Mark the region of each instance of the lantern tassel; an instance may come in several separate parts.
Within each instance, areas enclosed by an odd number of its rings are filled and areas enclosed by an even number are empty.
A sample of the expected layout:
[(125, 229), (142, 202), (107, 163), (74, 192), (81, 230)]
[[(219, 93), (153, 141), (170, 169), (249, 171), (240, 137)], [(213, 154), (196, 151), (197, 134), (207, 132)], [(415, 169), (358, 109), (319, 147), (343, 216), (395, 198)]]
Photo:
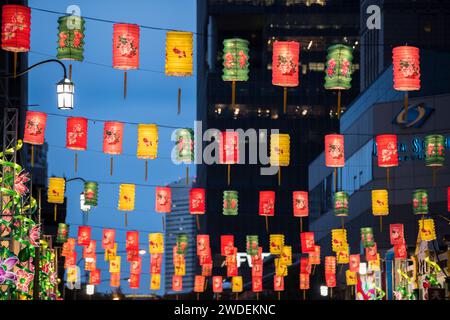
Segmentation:
[(148, 179), (148, 162), (149, 161), (145, 160), (145, 181), (149, 180)]
[(337, 191), (337, 179), (338, 181), (337, 174), (337, 168), (335, 168), (334, 171), (334, 179), (335, 177), (334, 182), (334, 187), (336, 193)]
[(268, 217), (266, 214), (265, 218), (266, 232), (268, 233), (269, 232), (268, 221)]
[(300, 219), (300, 232), (303, 232), (303, 225), (302, 216)]
[(345, 218), (341, 217), (341, 223), (342, 229), (345, 229), (344, 223), (344, 219)]
[(200, 224), (199, 217), (197, 214), (196, 216), (197, 230), (200, 231)]
[(190, 167), (186, 166), (186, 185), (190, 184), (189, 183), (189, 168)]
[(382, 233), (382, 228), (383, 230), (382, 225), (382, 217), (381, 215), (379, 220), (380, 226), (380, 233)]
[(124, 71), (124, 99), (126, 99), (127, 93), (127, 71)]
[(387, 182), (387, 187), (389, 190), (390, 186), (390, 169), (388, 166), (386, 174)]
[(235, 300), (239, 300), (239, 297), (237, 292), (235, 295)]
[(234, 110), (236, 98), (236, 82), (234, 81), (232, 81), (232, 107)]
[(181, 88), (178, 88), (178, 106), (177, 115), (180, 115), (181, 113), (181, 95), (182, 93)]
[(164, 216), (160, 217), (162, 218), (162, 221), (163, 231), (165, 231), (165, 221)]
[(78, 157), (77, 153), (75, 153), (74, 164), (74, 170), (76, 174), (78, 167)]
[(281, 293), (282, 292), (278, 291), (278, 300), (281, 300)]
[(127, 213), (125, 213), (124, 216), (124, 224), (126, 228), (128, 225), (128, 220)]
[(199, 297), (199, 293), (197, 291), (196, 298), (197, 301), (200, 300)]
[(231, 166), (229, 163), (227, 166), (227, 182), (228, 186), (230, 185), (231, 177)]
[(31, 161), (30, 159), (31, 163), (31, 167), (35, 166), (34, 165), (34, 145), (31, 145)]
[(304, 288), (303, 293), (303, 300), (306, 300), (306, 291)]
[(14, 78), (16, 78), (17, 72), (17, 64), (18, 56), (17, 52), (14, 52), (13, 57), (13, 70)]
[(54, 204), (54, 220), (56, 223), (57, 219), (57, 204)]
[(333, 289), (331, 286), (330, 291), (330, 298), (333, 298)]
[(259, 300), (259, 292), (256, 292), (256, 300)]
[(338, 120), (340, 119), (341, 111), (341, 90), (338, 90), (338, 101), (337, 112), (337, 116)]
[(69, 64), (69, 80), (72, 80), (72, 64)]
[(113, 157), (111, 157), (110, 160), (110, 176), (114, 175), (113, 174)]
[(279, 167), (278, 174), (278, 186), (281, 186), (281, 167)]
[(287, 110), (287, 87), (284, 87), (283, 90), (283, 113), (286, 114)]
[(404, 123), (406, 126), (408, 119), (408, 112), (409, 104), (408, 97), (409, 99), (408, 92), (405, 92), (404, 99)]

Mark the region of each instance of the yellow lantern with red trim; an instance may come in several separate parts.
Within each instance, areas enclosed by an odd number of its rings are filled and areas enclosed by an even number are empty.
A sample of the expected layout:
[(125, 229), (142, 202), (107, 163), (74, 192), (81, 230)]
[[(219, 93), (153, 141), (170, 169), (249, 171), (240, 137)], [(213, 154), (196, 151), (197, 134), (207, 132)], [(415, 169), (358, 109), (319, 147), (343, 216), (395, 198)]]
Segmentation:
[(237, 293), (239, 293), (243, 291), (243, 280), (242, 276), (233, 276), (232, 279), (232, 292)]
[(347, 233), (346, 229), (333, 229), (332, 232), (332, 248), (333, 252), (338, 252), (348, 247), (347, 242)]
[(349, 270), (346, 270), (346, 282), (347, 286), (356, 285), (357, 285), (357, 276), (356, 272), (353, 272)]
[(155, 254), (164, 253), (164, 237), (163, 233), (150, 233), (148, 237), (149, 239), (149, 253), (151, 254)]
[(52, 177), (50, 178), (49, 179), (47, 196), (47, 200), (49, 203), (58, 204), (63, 204), (64, 202), (65, 190), (65, 178)]
[(386, 216), (389, 214), (388, 197), (388, 191), (386, 190), (372, 190), (372, 212), (374, 216)]
[(118, 209), (122, 211), (132, 211), (134, 210), (135, 198), (135, 185), (133, 184), (122, 184), (120, 185), (119, 196)]
[(270, 253), (276, 255), (281, 254), (282, 247), (284, 246), (284, 235), (280, 234), (271, 234), (270, 237)]
[(422, 219), (420, 220), (419, 221), (419, 229), (420, 239), (424, 241), (431, 241), (436, 240), (435, 224), (433, 219)]
[(137, 155), (138, 159), (145, 159), (145, 179), (147, 182), (148, 170), (148, 164), (147, 159), (154, 159), (157, 157), (158, 147), (158, 143), (159, 139), (158, 136), (158, 128), (156, 124), (138, 124), (138, 132)]

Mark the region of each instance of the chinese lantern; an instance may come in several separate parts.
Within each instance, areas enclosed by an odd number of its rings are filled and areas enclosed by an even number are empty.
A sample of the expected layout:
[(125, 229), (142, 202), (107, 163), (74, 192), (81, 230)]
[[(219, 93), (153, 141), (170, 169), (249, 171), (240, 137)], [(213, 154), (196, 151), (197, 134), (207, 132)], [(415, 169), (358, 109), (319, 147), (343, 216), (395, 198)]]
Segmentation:
[(139, 289), (140, 278), (140, 274), (138, 273), (133, 273), (131, 274), (130, 275), (129, 281), (130, 285), (130, 289)]
[(389, 214), (388, 195), (388, 191), (386, 190), (372, 190), (372, 212), (374, 216), (379, 216), (380, 218), (380, 232), (382, 229), (382, 216), (386, 216)]
[(188, 245), (188, 235), (186, 234), (178, 234), (176, 237), (176, 241), (177, 253), (180, 254), (186, 254), (187, 249)]
[[(118, 210), (125, 211), (132, 211), (134, 210), (135, 200), (135, 185), (133, 184), (121, 184), (119, 188), (119, 193)], [(125, 214), (125, 226), (127, 226), (127, 214)]]
[[(176, 161), (180, 163), (191, 164), (194, 160), (194, 133), (192, 129), (188, 128), (184, 128), (175, 130), (175, 147), (173, 151), (174, 153), (174, 157)], [(190, 167), (186, 166), (186, 184), (189, 184), (189, 168)]]
[(286, 113), (287, 93), (287, 87), (296, 87), (299, 83), (299, 72), (298, 74), (299, 63), (300, 43), (293, 41), (275, 41), (273, 44), (272, 73), (272, 85), (284, 87), (283, 111)]
[(223, 289), (222, 286), (222, 276), (213, 276), (212, 279), (213, 282), (212, 287), (214, 293), (221, 293)]
[(320, 265), (320, 252), (321, 252), (319, 244), (314, 246), (314, 251), (308, 253), (308, 257), (311, 264), (312, 265)]
[(63, 223), (59, 223), (58, 226), (56, 241), (58, 243), (63, 243), (67, 242), (69, 231), (69, 227), (67, 224)]
[(75, 239), (73, 238), (68, 238), (66, 242), (64, 243), (63, 244), (61, 255), (61, 256), (65, 257), (69, 255), (69, 254), (75, 250)]
[(209, 235), (205, 234), (197, 234), (196, 246), (197, 254), (198, 256), (207, 255), (208, 255), (210, 247), (210, 240)]
[(96, 269), (96, 263), (97, 259), (95, 255), (91, 257), (90, 258), (85, 260), (85, 271), (92, 271)]
[[(123, 131), (124, 126), (122, 122), (104, 122), (103, 141), (103, 152), (106, 154), (115, 155), (119, 155), (122, 153)], [(113, 159), (111, 156), (110, 165), (110, 173), (112, 176), (113, 168)]]
[(246, 250), (248, 255), (253, 256), (258, 254), (258, 236), (256, 235), (247, 235), (246, 238)]
[(52, 178), (49, 178), (47, 195), (47, 199), (48, 203), (53, 203), (54, 205), (54, 221), (58, 220), (57, 219), (57, 204), (62, 204), (64, 203), (65, 193), (65, 184), (66, 182), (64, 178), (50, 177)]
[(270, 141), (270, 166), (278, 166), (278, 185), (281, 185), (281, 166), (289, 166), (290, 160), (290, 138), (289, 134), (271, 134)]
[(120, 272), (114, 272), (110, 273), (110, 286), (113, 287), (120, 287)]
[(223, 215), (228, 215), (226, 216), (232, 215), (234, 216), (238, 214), (238, 191), (232, 191), (228, 190), (223, 192)]
[(340, 44), (329, 46), (326, 59), (325, 78), (325, 89), (330, 90), (338, 90), (338, 106), (337, 111), (338, 119), (340, 118), (341, 108), (341, 90), (347, 90), (351, 88), (351, 83), (353, 70), (353, 66), (352, 62), (353, 58), (353, 51), (351, 47)]
[(280, 234), (271, 234), (269, 238), (270, 240), (270, 253), (273, 254), (277, 255), (281, 254), (281, 250), (284, 245), (284, 235)]
[(205, 282), (206, 278), (204, 276), (200, 275), (196, 275), (194, 279), (194, 292), (199, 293), (200, 293), (204, 292), (205, 288)]
[(61, 60), (70, 60), (83, 61), (84, 57), (83, 58), (85, 40), (84, 42), (85, 22), (82, 17), (74, 15), (68, 16), (63, 16), (58, 19), (58, 37), (57, 58)]
[(356, 285), (357, 285), (357, 276), (355, 271), (346, 270), (346, 282), (347, 286)]
[(334, 252), (338, 252), (342, 250), (347, 247), (348, 247), (347, 242), (347, 230), (345, 229), (333, 229), (331, 230), (332, 240), (332, 251)]
[(308, 192), (304, 191), (294, 191), (293, 194), (293, 213), (295, 217), (307, 217), (309, 214), (308, 196)]
[(148, 173), (148, 166), (147, 159), (154, 159), (157, 157), (158, 145), (159, 138), (158, 137), (158, 128), (156, 124), (138, 124), (138, 132), (137, 155), (138, 159), (145, 159), (145, 181), (147, 181)]
[(394, 245), (394, 255), (396, 259), (406, 259), (407, 257), (407, 251), (406, 244), (404, 243), (400, 243), (402, 244), (398, 244)]
[(115, 238), (115, 230), (113, 229), (103, 229), (102, 232), (102, 248), (106, 250), (108, 249), (112, 249), (114, 248)]
[(300, 290), (309, 290), (310, 288), (310, 275), (307, 273), (300, 273)]
[(334, 210), (335, 216), (342, 217), (348, 216), (349, 212), (348, 199), (348, 194), (345, 192), (339, 191), (341, 192), (336, 192), (334, 196)]
[(231, 169), (231, 164), (235, 164), (239, 163), (239, 136), (238, 132), (230, 131), (225, 131), (220, 133), (219, 140), (219, 160), (221, 164), (227, 164), (227, 184), (230, 185), (231, 175), (230, 171)]
[(349, 256), (349, 270), (352, 272), (359, 272), (360, 262), (360, 255), (358, 254), (353, 254)]
[(150, 289), (153, 290), (159, 290), (160, 288), (161, 278), (160, 274), (153, 274), (152, 272), (151, 276), (151, 280)]
[(281, 258), (276, 258), (274, 259), (275, 269), (275, 274), (278, 276), (283, 276), (283, 277), (288, 275), (288, 268), (287, 264), (283, 262)]
[(373, 246), (375, 244), (374, 239), (373, 232), (372, 228), (368, 227), (366, 227), (360, 229), (361, 233), (361, 239), (363, 247), (365, 248)]
[(396, 245), (401, 244), (405, 242), (404, 235), (404, 228), (403, 224), (391, 224), (390, 227), (390, 241), (391, 245)]
[(274, 275), (274, 291), (279, 291), (277, 292), (284, 291), (284, 277), (282, 276)]
[(91, 239), (88, 246), (85, 246), (83, 249), (83, 257), (84, 259), (89, 258), (95, 258), (96, 256), (96, 241)]
[(445, 157), (445, 137), (441, 135), (427, 135), (424, 140), (425, 144), (424, 149), (425, 147), (425, 160), (426, 166), (435, 167), (440, 167), (444, 165)]
[(427, 190), (423, 189), (418, 189), (413, 192), (413, 211), (415, 215), (424, 215), (428, 214), (428, 195)]
[(230, 255), (234, 246), (234, 236), (232, 235), (221, 235), (220, 240), (221, 238), (221, 254), (222, 256), (226, 256)]
[(436, 239), (435, 227), (434, 220), (432, 219), (423, 219), (419, 220), (419, 229), (420, 239), (424, 241), (432, 241)]
[(95, 269), (91, 271), (89, 277), (89, 284), (95, 285), (99, 285), (100, 283), (101, 277), (101, 273), (100, 269)]
[(160, 254), (164, 253), (164, 237), (163, 233), (150, 233), (148, 237), (149, 241), (149, 253), (152, 254)]
[(208, 277), (212, 275), (212, 263), (208, 263), (207, 265), (206, 263), (202, 265), (202, 275), (206, 277)]
[(46, 124), (47, 116), (45, 113), (32, 111), (27, 111), (26, 114), (24, 133), (23, 142), (31, 145), (31, 165), (34, 166), (34, 145), (42, 145), (44, 142)]
[(301, 252), (304, 253), (310, 253), (315, 251), (315, 247), (314, 232), (302, 232), (301, 234), (300, 232), (301, 248)]
[(368, 260), (369, 269), (372, 271), (380, 271), (380, 266), (381, 268), (380, 261), (380, 256), (378, 253), (376, 256), (376, 259), (369, 261)]
[[(78, 117), (70, 117), (67, 119), (66, 138), (66, 148), (74, 150), (83, 151), (87, 149), (87, 136), (88, 122), (86, 118)], [(77, 152), (75, 155), (75, 172), (77, 172), (78, 160)]]
[(329, 273), (334, 274), (336, 273), (336, 257), (332, 256), (326, 256), (325, 259), (325, 274)]
[(65, 259), (64, 268), (67, 269), (71, 267), (75, 267), (77, 262), (77, 252), (75, 251), (71, 251), (66, 254), (68, 255), (65, 255)]
[[(252, 291), (258, 293), (263, 291), (263, 289), (262, 276), (253, 276), (252, 279)], [(258, 297), (257, 298), (258, 300)]]
[(154, 274), (159, 274), (161, 273), (162, 257), (163, 255), (160, 253), (156, 253), (158, 254), (151, 254), (150, 262), (151, 272), (149, 273)]
[(344, 167), (345, 163), (344, 144), (344, 136), (339, 134), (330, 134), (325, 136), (325, 158), (326, 166), (335, 168), (340, 167)]
[(84, 201), (85, 205), (96, 206), (97, 206), (98, 200), (98, 183), (90, 181), (84, 183)]
[(275, 192), (273, 191), (260, 191), (259, 194), (259, 215), (261, 216), (265, 216), (266, 228), (267, 233), (268, 231), (268, 217), (270, 216), (274, 216), (275, 212), (274, 213), (275, 207)]
[(107, 261), (112, 261), (110, 260), (115, 259), (117, 252), (117, 243), (114, 243), (111, 248), (105, 248), (105, 255), (104, 260)]
[(243, 280), (242, 276), (236, 276), (232, 277), (232, 292), (237, 293), (242, 292), (243, 290)]
[(201, 215), (205, 214), (206, 210), (206, 196), (205, 189), (201, 188), (192, 188), (189, 192), (189, 210), (190, 214), (196, 215), (197, 225), (198, 231), (200, 228), (199, 220), (197, 215)]
[(300, 274), (311, 274), (311, 265), (309, 261), (309, 258), (305, 257), (301, 257), (300, 260)]
[(138, 258), (130, 263), (130, 274), (140, 274), (142, 271), (142, 260), (141, 256), (138, 256)]
[(376, 136), (376, 140), (378, 160), (378, 166), (381, 167), (386, 167), (386, 168), (398, 166), (398, 148), (397, 135), (393, 134), (385, 134)]
[(172, 202), (171, 193), (171, 188), (169, 187), (156, 187), (156, 192), (155, 211), (159, 213), (170, 213), (171, 211), (171, 200)]
[(126, 251), (139, 250), (139, 235), (138, 231), (127, 231), (126, 234)]
[(290, 246), (284, 246), (283, 245), (282, 250), (280, 257), (280, 262), (285, 265), (289, 266), (292, 265), (292, 247)]
[(87, 246), (90, 244), (91, 238), (91, 227), (87, 226), (80, 226), (78, 229), (78, 241), (77, 241), (79, 246)]
[(348, 264), (349, 262), (349, 249), (348, 244), (346, 244), (336, 253), (337, 257), (337, 263), (340, 264)]
[(366, 261), (372, 261), (377, 259), (377, 255), (378, 253), (377, 249), (377, 245), (375, 242), (374, 245), (370, 247), (365, 248), (365, 251)]
[(249, 43), (247, 40), (236, 38), (231, 39), (225, 39), (223, 42), (224, 47), (223, 54), (223, 70), (222, 81), (232, 81), (232, 108), (234, 109), (235, 105), (236, 87), (236, 81), (248, 81), (249, 65)]
[(124, 70), (124, 98), (126, 98), (127, 88), (127, 70), (135, 69), (139, 69), (139, 39), (140, 33), (139, 26), (135, 24), (114, 24), (113, 29), (113, 68), (117, 69)]

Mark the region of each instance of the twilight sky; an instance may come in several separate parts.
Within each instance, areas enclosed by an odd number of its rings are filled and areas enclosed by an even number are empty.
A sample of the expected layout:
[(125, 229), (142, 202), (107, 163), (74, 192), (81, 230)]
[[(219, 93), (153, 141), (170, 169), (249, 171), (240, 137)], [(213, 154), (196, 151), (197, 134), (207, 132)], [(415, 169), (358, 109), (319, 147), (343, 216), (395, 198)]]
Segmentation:
[[(97, 240), (97, 252), (101, 251), (101, 228), (117, 228), (118, 251), (125, 251), (125, 230), (140, 230), (140, 248), (148, 251), (143, 260), (140, 289), (133, 291), (125, 280), (120, 283), (124, 293), (150, 294), (148, 232), (162, 232), (161, 216), (154, 212), (154, 185), (165, 185), (184, 175), (184, 166), (173, 165), (169, 157), (174, 143), (169, 139), (173, 129), (159, 127), (158, 159), (149, 161), (149, 180), (144, 182), (144, 161), (136, 158), (137, 134), (137, 125), (125, 124), (122, 156), (114, 156), (114, 175), (109, 176), (109, 156), (102, 153), (103, 122), (88, 121), (88, 151), (78, 153), (78, 172), (74, 173), (74, 152), (65, 148), (66, 116), (81, 116), (90, 119), (119, 121), (137, 123), (153, 123), (170, 126), (193, 127), (196, 109), (195, 90), (195, 76), (186, 78), (164, 76), (165, 40), (165, 31), (140, 29), (140, 70), (128, 72), (128, 96), (123, 100), (123, 71), (112, 69), (112, 38), (113, 24), (86, 19), (84, 62), (73, 62), (73, 81), (75, 85), (75, 108), (71, 111), (58, 111), (55, 84), (62, 79), (62, 69), (56, 64), (49, 64), (38, 67), (29, 74), (29, 104), (39, 104), (29, 109), (54, 114), (47, 117), (46, 140), (49, 145), (48, 160), (48, 176), (81, 177), (87, 180), (99, 182), (99, 205), (89, 213), (88, 224), (93, 226), (93, 239)], [(32, 9), (31, 46), (29, 64), (56, 57), (57, 27), (58, 14), (35, 10), (42, 9), (65, 13), (68, 5), (79, 5), (82, 16), (142, 25), (180, 30), (195, 31), (196, 21), (196, 0), (134, 1), (100, 0), (93, 1), (83, 0), (30, 0), (29, 5)], [(81, 181), (68, 183), (66, 191), (68, 211), (67, 222), (70, 226), (70, 237), (76, 237), (78, 226), (83, 223), (79, 203), (79, 196), (83, 186)], [(117, 208), (119, 183), (137, 183), (135, 211), (128, 213), (128, 228), (124, 227), (124, 216)], [(98, 255), (97, 268), (101, 269), (102, 284), (95, 290), (105, 292), (110, 291), (108, 265), (103, 260), (103, 255)], [(129, 278), (129, 264), (122, 253), (121, 278)], [(182, 87), (182, 114), (177, 116), (177, 88)], [(85, 262), (78, 264), (83, 271)], [(77, 257), (81, 257), (81, 251), (79, 247)], [(161, 278), (162, 289), (165, 284)], [(196, 169), (191, 165), (191, 172)]]

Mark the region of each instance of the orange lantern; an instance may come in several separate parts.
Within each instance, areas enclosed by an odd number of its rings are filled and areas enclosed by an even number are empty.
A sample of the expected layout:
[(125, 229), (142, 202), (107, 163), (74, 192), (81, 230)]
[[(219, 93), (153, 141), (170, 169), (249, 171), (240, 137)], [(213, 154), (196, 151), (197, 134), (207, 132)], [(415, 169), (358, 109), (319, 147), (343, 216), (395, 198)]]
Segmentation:
[(87, 226), (80, 226), (78, 229), (78, 245), (81, 246), (87, 246), (90, 244), (91, 238), (91, 227)]
[(173, 275), (172, 278), (172, 290), (175, 292), (179, 292), (183, 290), (183, 285), (182, 276), (177, 275)]
[(99, 285), (100, 283), (101, 275), (101, 271), (99, 269), (95, 269), (91, 271), (89, 277), (89, 284), (95, 285)]
[[(105, 154), (116, 155), (121, 155), (122, 151), (123, 131), (124, 125), (120, 122), (104, 122), (103, 141), (103, 151)], [(113, 159), (111, 156), (110, 163), (110, 176), (113, 172)]]
[(106, 250), (107, 249), (112, 249), (114, 248), (115, 238), (115, 230), (113, 229), (103, 229), (102, 232), (102, 248)]
[(300, 273), (300, 289), (303, 290), (309, 290), (310, 288), (310, 275), (307, 273)]
[(140, 51), (139, 42), (140, 30), (138, 25), (134, 24), (114, 24), (113, 29), (113, 68), (117, 69), (124, 70), (124, 98), (126, 98), (127, 90), (127, 70), (135, 69), (139, 68), (139, 49)]
[(308, 257), (311, 264), (312, 265), (320, 265), (320, 258), (321, 250), (319, 245), (315, 245), (314, 247), (314, 251), (308, 253)]
[(358, 254), (353, 254), (349, 256), (349, 270), (353, 272), (359, 272), (360, 262), (360, 255)]
[(283, 276), (275, 275), (274, 276), (274, 291), (284, 291), (284, 278)]
[(171, 211), (171, 188), (169, 187), (156, 187), (156, 190), (155, 195), (156, 193), (155, 208), (156, 212), (161, 213), (170, 213)]
[[(86, 118), (78, 117), (70, 117), (67, 119), (66, 136), (66, 149), (79, 150), (83, 151), (87, 149), (88, 122)], [(78, 158), (77, 153), (75, 153), (75, 172), (77, 172), (77, 162)]]
[(302, 232), (301, 234), (300, 232), (301, 248), (301, 252), (304, 253), (310, 253), (315, 251), (315, 247), (314, 232)]
[(113, 287), (120, 287), (120, 272), (111, 272), (110, 275), (110, 286)]
[(231, 164), (235, 164), (239, 163), (239, 137), (238, 132), (230, 131), (221, 132), (219, 140), (219, 159), (221, 164), (227, 164), (227, 184), (230, 185), (231, 175)]
[(126, 251), (140, 250), (139, 249), (139, 235), (138, 231), (127, 231), (126, 236)]
[(222, 280), (222, 276), (213, 276), (212, 281), (213, 281), (212, 288), (214, 293), (221, 293), (223, 291)]
[(47, 116), (46, 114), (41, 112), (27, 111), (26, 115), (23, 142), (31, 145), (31, 166), (35, 165), (34, 164), (34, 145), (42, 145), (44, 142), (46, 124)]
[(196, 275), (194, 281), (194, 292), (199, 293), (200, 293), (204, 292), (205, 288), (205, 282), (206, 278), (204, 276), (200, 275)]
[(377, 260), (377, 253), (378, 255), (377, 249), (377, 245), (375, 242), (374, 245), (370, 247), (365, 248), (365, 251), (366, 261), (372, 261)]
[(340, 167), (344, 167), (345, 163), (344, 146), (344, 136), (339, 134), (330, 134), (325, 136), (325, 158), (326, 166), (335, 168)]
[(336, 272), (336, 257), (334, 256), (326, 256), (325, 259), (325, 272), (326, 274), (329, 273), (335, 274)]

